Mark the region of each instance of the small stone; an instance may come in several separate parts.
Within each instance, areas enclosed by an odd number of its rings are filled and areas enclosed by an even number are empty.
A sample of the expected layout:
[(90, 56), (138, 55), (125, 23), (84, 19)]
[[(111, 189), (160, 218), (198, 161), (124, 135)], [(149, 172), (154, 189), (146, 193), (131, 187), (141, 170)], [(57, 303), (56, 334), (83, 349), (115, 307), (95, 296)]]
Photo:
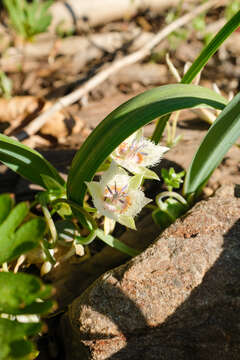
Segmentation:
[(209, 197), (213, 195), (213, 191), (214, 192), (212, 188), (206, 186), (203, 191), (203, 192), (205, 196), (205, 197)]

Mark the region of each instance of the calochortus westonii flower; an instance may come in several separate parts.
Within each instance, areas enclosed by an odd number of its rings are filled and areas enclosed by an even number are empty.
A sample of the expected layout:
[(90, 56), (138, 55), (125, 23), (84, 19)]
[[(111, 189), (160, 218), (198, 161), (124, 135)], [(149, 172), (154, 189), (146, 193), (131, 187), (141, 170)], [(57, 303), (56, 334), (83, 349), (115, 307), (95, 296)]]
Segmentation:
[(113, 160), (109, 168), (102, 176), (100, 182), (92, 181), (86, 183), (89, 191), (92, 196), (93, 202), (99, 213), (124, 225), (135, 230), (135, 223), (133, 218), (140, 212), (143, 207), (151, 201), (151, 199), (146, 198), (144, 194), (140, 189), (142, 178), (141, 174), (130, 177), (125, 170), (120, 168)]
[(118, 146), (111, 155), (112, 159), (120, 165), (129, 171), (134, 174), (140, 174), (146, 178), (155, 179), (159, 179), (156, 173), (146, 168), (156, 165), (160, 160), (162, 156), (169, 148), (161, 146), (155, 144), (143, 136), (143, 131), (144, 130), (140, 129), (129, 137)]

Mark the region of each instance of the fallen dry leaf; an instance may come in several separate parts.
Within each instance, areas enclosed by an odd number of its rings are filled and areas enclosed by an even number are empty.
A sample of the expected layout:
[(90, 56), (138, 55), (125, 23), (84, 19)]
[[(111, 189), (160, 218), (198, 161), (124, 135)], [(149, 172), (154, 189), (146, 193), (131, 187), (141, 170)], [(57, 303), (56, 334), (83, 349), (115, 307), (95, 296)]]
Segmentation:
[(43, 101), (33, 96), (16, 96), (10, 99), (6, 99), (0, 98), (0, 122), (8, 122), (10, 123), (20, 117), (23, 119), (24, 118), (28, 115), (34, 112), (43, 107)]
[[(10, 135), (17, 129), (18, 130), (22, 129), (25, 125), (35, 118), (36, 116), (45, 111), (52, 106), (52, 102), (33, 96), (16, 96), (10, 99), (0, 99), (0, 122), (6, 122), (10, 124), (8, 128), (6, 129), (5, 134)], [(56, 138), (61, 138), (65, 137), (70, 134), (75, 124), (74, 119), (65, 115), (64, 111), (59, 111), (51, 116), (46, 124), (41, 128), (41, 133), (45, 135), (50, 135)]]

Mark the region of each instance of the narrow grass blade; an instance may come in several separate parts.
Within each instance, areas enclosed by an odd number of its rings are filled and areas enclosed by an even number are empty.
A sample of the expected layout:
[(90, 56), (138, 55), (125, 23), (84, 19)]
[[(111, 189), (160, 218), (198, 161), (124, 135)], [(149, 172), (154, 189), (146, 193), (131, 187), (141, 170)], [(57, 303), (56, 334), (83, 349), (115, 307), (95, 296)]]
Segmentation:
[(196, 197), (202, 189), (211, 175), (212, 173), (222, 160), (225, 154), (236, 141), (240, 135), (240, 92), (225, 108), (208, 131), (193, 159), (186, 176), (184, 186), (184, 195), (190, 198), (192, 193)]
[(232, 32), (236, 30), (240, 25), (240, 11), (238, 11), (223, 27), (210, 42), (208, 45), (206, 45), (198, 57), (193, 63), (192, 65), (184, 76), (181, 81), (181, 83), (190, 84), (192, 81), (199, 73), (209, 60), (219, 48), (224, 41), (230, 36)]
[[(225, 25), (216, 35), (210, 42), (209, 44), (205, 46), (197, 58), (193, 63), (187, 72), (184, 76), (181, 81), (182, 84), (190, 84), (194, 79), (200, 72), (209, 60), (219, 48), (222, 44), (231, 34), (234, 31), (240, 26), (240, 11), (238, 11)], [(170, 114), (159, 120), (156, 126), (154, 132), (152, 136), (152, 140), (157, 144), (161, 138), (166, 125), (170, 117)]]

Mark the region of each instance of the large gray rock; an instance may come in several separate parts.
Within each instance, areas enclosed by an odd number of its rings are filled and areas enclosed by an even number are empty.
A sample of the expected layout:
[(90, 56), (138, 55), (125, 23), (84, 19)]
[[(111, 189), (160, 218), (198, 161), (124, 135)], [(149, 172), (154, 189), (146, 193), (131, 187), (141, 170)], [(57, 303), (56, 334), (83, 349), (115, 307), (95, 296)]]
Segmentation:
[(240, 359), (240, 201), (233, 186), (224, 186), (211, 199), (199, 203), (184, 217), (168, 228), (154, 244), (141, 254), (126, 264), (106, 273), (96, 281), (70, 306), (68, 314), (62, 321), (64, 338), (66, 342), (66, 358), (73, 360), (81, 359), (104, 360), (140, 360), (160, 359), (173, 360), (229, 360)]

